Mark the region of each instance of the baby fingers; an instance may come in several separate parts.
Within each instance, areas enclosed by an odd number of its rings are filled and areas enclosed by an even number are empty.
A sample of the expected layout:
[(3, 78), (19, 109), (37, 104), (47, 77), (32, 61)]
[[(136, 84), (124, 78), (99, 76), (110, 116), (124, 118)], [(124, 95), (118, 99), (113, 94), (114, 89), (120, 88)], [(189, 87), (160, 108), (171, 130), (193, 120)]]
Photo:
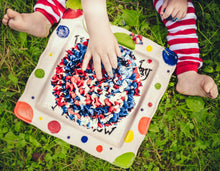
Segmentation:
[(90, 52), (91, 51), (87, 51), (84, 57), (82, 65), (82, 70), (86, 70), (87, 67), (92, 56)]
[(107, 73), (110, 77), (113, 77), (112, 67), (115, 68), (117, 68), (117, 57), (116, 56), (112, 57), (113, 56), (109, 56), (105, 55), (107, 56), (102, 56), (102, 63)]
[(101, 59), (100, 58), (96, 53), (93, 57), (94, 70), (95, 70), (97, 80), (101, 80), (102, 78), (102, 74), (101, 63)]

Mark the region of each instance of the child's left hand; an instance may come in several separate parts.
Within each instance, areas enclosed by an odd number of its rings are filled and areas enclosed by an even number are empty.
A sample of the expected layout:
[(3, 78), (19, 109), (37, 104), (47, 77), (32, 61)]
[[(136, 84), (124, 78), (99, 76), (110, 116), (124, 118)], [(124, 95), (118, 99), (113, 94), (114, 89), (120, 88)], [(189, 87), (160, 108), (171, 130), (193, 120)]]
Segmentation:
[(188, 7), (187, 0), (164, 0), (163, 4), (161, 8), (161, 12), (160, 13), (162, 20), (168, 18), (170, 16), (171, 16), (173, 21), (175, 21), (180, 20), (186, 16)]

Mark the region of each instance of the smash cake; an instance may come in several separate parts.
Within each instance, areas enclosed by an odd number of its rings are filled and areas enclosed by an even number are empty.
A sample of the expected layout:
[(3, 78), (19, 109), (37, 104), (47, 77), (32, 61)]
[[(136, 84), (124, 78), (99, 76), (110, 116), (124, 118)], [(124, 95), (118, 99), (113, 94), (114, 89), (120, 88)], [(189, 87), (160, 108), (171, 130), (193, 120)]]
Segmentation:
[(53, 88), (53, 92), (57, 106), (62, 107), (62, 115), (69, 119), (78, 123), (79, 125), (94, 129), (99, 128), (108, 127), (113, 125), (117, 125), (118, 122), (130, 114), (134, 108), (136, 104), (133, 96), (140, 96), (140, 90), (142, 86), (141, 80), (137, 65), (135, 62), (135, 57), (130, 50), (120, 46), (122, 57), (117, 57), (118, 65), (117, 69), (113, 69), (113, 78), (109, 77), (102, 64), (102, 72), (103, 78), (99, 81), (97, 80), (93, 65), (91, 60), (85, 71), (82, 70), (82, 61), (87, 49), (88, 40), (84, 42), (76, 44), (74, 48), (66, 51), (66, 55), (61, 60), (56, 67), (56, 72), (53, 76), (51, 82)]

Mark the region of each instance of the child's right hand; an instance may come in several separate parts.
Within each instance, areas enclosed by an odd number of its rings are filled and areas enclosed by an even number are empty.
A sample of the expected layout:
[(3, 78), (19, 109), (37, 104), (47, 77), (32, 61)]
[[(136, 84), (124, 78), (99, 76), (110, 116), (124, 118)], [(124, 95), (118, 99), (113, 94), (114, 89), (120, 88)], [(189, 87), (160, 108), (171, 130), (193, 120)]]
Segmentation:
[(163, 4), (161, 8), (161, 12), (160, 13), (162, 20), (168, 18), (170, 16), (172, 16), (173, 21), (181, 20), (181, 19), (185, 17), (187, 13), (188, 5), (187, 0), (164, 0)]
[(117, 67), (117, 56), (121, 56), (121, 53), (116, 39), (114, 35), (111, 31), (110, 28), (97, 28), (93, 33), (89, 35), (90, 37), (86, 54), (85, 54), (83, 62), (82, 69), (85, 70), (91, 58), (93, 59), (94, 68), (96, 75), (96, 76), (99, 81), (102, 77), (101, 64), (102, 63), (106, 71), (110, 77), (114, 77), (113, 76), (112, 68), (116, 69)]
[(110, 77), (114, 77), (113, 76), (112, 68), (117, 68), (117, 56), (121, 56), (121, 54), (119, 46), (117, 41), (114, 35), (111, 30), (109, 21), (106, 8), (106, 1), (104, 0), (82, 0), (82, 7), (83, 7), (86, 24), (90, 39), (89, 42), (86, 54), (85, 55), (82, 66), (82, 69), (85, 70), (91, 58), (92, 58), (97, 79), (100, 80), (102, 77), (101, 63), (103, 64), (105, 69), (107, 73)]

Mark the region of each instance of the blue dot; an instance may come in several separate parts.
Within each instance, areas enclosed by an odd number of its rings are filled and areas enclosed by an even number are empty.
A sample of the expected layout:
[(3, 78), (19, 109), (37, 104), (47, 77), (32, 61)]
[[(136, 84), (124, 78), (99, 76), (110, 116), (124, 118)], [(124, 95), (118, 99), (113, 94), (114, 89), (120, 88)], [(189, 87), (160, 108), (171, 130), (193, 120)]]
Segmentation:
[(33, 96), (30, 98), (35, 99), (35, 97)]
[(143, 107), (142, 109), (141, 107), (141, 111), (144, 111)]
[(68, 27), (63, 25), (59, 25), (56, 31), (57, 35), (61, 38), (65, 38), (68, 37), (68, 36), (70, 32), (69, 28)]
[(70, 136), (67, 136), (67, 139), (70, 139)]
[(88, 141), (88, 137), (87, 136), (83, 136), (81, 139), (82, 142), (85, 143)]
[(163, 58), (165, 63), (172, 66), (176, 65), (178, 60), (178, 55), (177, 57), (176, 53), (171, 50), (167, 48), (165, 48), (162, 53)]
[(167, 70), (167, 73), (170, 73), (170, 70)]
[(114, 148), (110, 147), (110, 151), (111, 150)]

